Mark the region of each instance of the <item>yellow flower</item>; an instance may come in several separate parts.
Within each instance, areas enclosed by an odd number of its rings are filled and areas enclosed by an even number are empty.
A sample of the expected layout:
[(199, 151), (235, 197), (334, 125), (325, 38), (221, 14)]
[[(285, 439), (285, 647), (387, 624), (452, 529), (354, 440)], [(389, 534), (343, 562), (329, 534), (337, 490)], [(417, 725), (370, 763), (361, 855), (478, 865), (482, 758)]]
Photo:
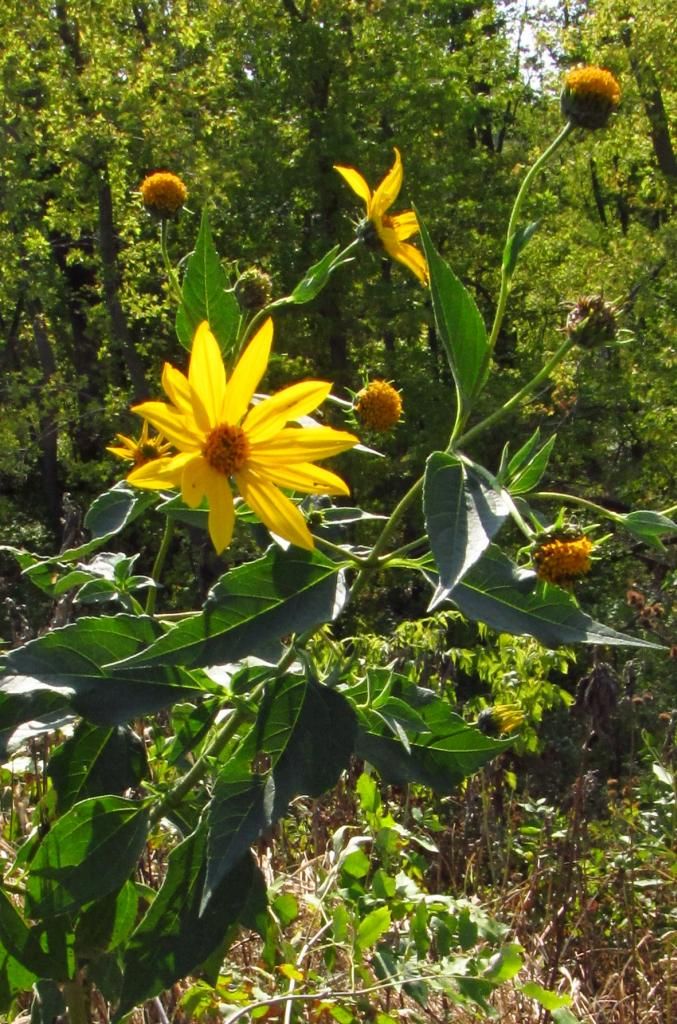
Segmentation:
[(142, 200), (147, 209), (161, 217), (168, 217), (174, 215), (184, 204), (188, 194), (186, 186), (178, 176), (170, 172), (155, 172), (145, 177), (140, 186)]
[(590, 129), (602, 128), (618, 106), (621, 96), (620, 86), (614, 75), (607, 70), (596, 66), (586, 66), (571, 70), (566, 76), (561, 99), (562, 112), (577, 126)]
[(587, 536), (583, 535), (576, 538), (554, 538), (540, 542), (533, 555), (538, 578), (548, 582), (563, 586), (570, 586), (577, 577), (587, 574), (591, 567), (590, 554), (594, 546)]
[(122, 447), (110, 446), (106, 449), (120, 458), (133, 462), (135, 469), (166, 455), (171, 451), (172, 446), (159, 434), (154, 437), (149, 436), (148, 422), (144, 421), (139, 439), (135, 440), (120, 434), (115, 435), (121, 443)]
[(178, 487), (186, 504), (195, 509), (206, 496), (209, 505), (208, 530), (218, 554), (231, 542), (235, 513), (230, 481), (233, 477), (241, 496), (269, 530), (300, 547), (312, 549), (314, 543), (301, 511), (279, 488), (286, 488), (303, 493), (349, 494), (346, 484), (336, 474), (312, 464), (314, 460), (329, 457), (356, 445), (357, 437), (325, 426), (303, 427), (286, 425), (313, 410), (327, 397), (332, 384), (311, 379), (286, 388), (248, 409), (252, 396), (266, 370), (273, 336), (273, 322), (269, 318), (254, 336), (237, 363), (228, 381), (220, 349), (206, 322), (201, 323), (195, 335), (187, 377), (169, 364), (164, 365), (162, 384), (171, 402), (146, 402), (132, 409), (163, 433), (179, 452), (133, 471), (127, 480), (136, 486), (154, 489)]
[(492, 707), (486, 708), (480, 712), (477, 722), (477, 727), (486, 735), (498, 735), (511, 732), (520, 727), (524, 721), (525, 716), (518, 704), (497, 704)]
[(413, 272), (424, 286), (428, 284), (428, 270), (426, 261), (422, 253), (412, 245), (405, 241), (419, 230), (416, 214), (412, 210), (396, 214), (390, 214), (386, 212), (396, 199), (401, 189), (403, 178), (403, 168), (399, 150), (395, 148), (395, 161), (392, 167), (373, 194), (363, 176), (354, 168), (335, 164), (335, 169), (339, 172), (356, 194), (366, 203), (366, 218), (373, 226), (385, 250), (391, 258), (403, 264)]
[(393, 427), (399, 420), (402, 414), (402, 402), (399, 392), (387, 382), (380, 380), (374, 380), (359, 392), (354, 403), (354, 413), (364, 426), (375, 431), (384, 432)]

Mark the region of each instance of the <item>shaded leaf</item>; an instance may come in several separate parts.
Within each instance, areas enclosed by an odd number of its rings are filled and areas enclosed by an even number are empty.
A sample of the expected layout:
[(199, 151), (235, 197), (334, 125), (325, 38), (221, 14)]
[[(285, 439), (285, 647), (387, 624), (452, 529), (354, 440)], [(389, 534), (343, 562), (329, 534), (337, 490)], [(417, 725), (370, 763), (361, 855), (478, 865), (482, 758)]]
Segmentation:
[(660, 649), (659, 645), (618, 632), (594, 620), (580, 610), (572, 596), (560, 588), (537, 580), (535, 573), (517, 566), (495, 546), (491, 545), (479, 561), (448, 596), (464, 615), (475, 621), (481, 621), (500, 632), (531, 635), (547, 646), (556, 647), (564, 644), (593, 643)]
[(556, 435), (552, 435), (544, 444), (520, 469), (512, 472), (509, 466), (507, 487), (511, 494), (516, 495), (527, 493), (537, 486), (545, 472), (556, 441)]
[(615, 521), (621, 525), (629, 532), (657, 549), (664, 550), (664, 546), (660, 538), (665, 535), (677, 533), (677, 524), (668, 517), (660, 513), (649, 510), (637, 510), (624, 515), (619, 515)]
[(57, 795), (57, 811), (61, 815), (75, 803), (88, 797), (109, 794), (120, 794), (132, 787), (136, 787), (147, 772), (147, 762), (144, 744), (134, 731), (128, 727), (102, 728), (81, 721), (72, 736), (57, 748), (49, 761), (48, 772)]
[(57, 629), (10, 652), (5, 659), (6, 675), (0, 679), (0, 730), (6, 748), (13, 744), (17, 726), (30, 721), (37, 715), (52, 718), (76, 713), (99, 725), (116, 725), (155, 711), (203, 690), (190, 674), (182, 669), (145, 669), (140, 673), (127, 672), (121, 677), (105, 667), (106, 663), (125, 658), (152, 644), (161, 632), (159, 625), (150, 618), (122, 614), (110, 617), (82, 618), (70, 625)]
[(307, 552), (292, 546), (287, 552), (273, 547), (260, 559), (241, 566), (223, 575), (211, 591), (201, 614), (184, 620), (138, 655), (116, 663), (114, 667), (125, 671), (142, 667), (179, 664), (194, 667), (236, 662), (246, 656), (277, 657), (277, 641), (283, 636), (304, 631), (323, 622), (332, 621), (338, 614), (346, 597), (341, 566), (317, 551)]
[(453, 456), (443, 452), (435, 452), (427, 460), (424, 482), (423, 503), (426, 526), (432, 551), (440, 576), (440, 587), (431, 604), (431, 608), (445, 598), (447, 590), (451, 590), (480, 557), (509, 514), (509, 507), (504, 497), (481, 480), (478, 475), (467, 469)]
[[(289, 802), (298, 795), (315, 797), (332, 787), (348, 764), (353, 749), (355, 721), (350, 706), (342, 695), (301, 676), (287, 675), (276, 680), (267, 693), (258, 713), (257, 720), (235, 755), (227, 762), (219, 775), (208, 811), (209, 843), (208, 869), (204, 897), (206, 904), (223, 878), (256, 838), (286, 812)], [(263, 762), (264, 771), (257, 775), (255, 766)]]
[(148, 809), (140, 803), (111, 796), (88, 799), (77, 804), (56, 821), (41, 843), (31, 863), (26, 885), (26, 901), (28, 913), (34, 917), (49, 918), (70, 912), (122, 886), (134, 869), (145, 846), (148, 827)]
[(194, 971), (224, 942), (233, 926), (240, 922), (246, 926), (258, 928), (258, 921), (266, 907), (266, 890), (264, 881), (252, 856), (248, 853), (237, 863), (213, 893), (206, 911), (200, 916), (200, 906), (205, 878), (206, 829), (200, 828), (176, 847), (170, 854), (166, 877), (153, 903), (131, 937), (123, 961), (123, 985), (120, 1001), (114, 1021), (118, 1021), (140, 1002), (152, 997)]

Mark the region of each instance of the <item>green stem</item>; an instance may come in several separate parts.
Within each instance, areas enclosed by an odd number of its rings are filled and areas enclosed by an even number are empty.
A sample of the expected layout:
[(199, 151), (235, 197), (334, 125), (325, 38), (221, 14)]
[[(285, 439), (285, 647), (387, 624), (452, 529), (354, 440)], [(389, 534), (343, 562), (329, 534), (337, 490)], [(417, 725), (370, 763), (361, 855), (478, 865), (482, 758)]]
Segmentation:
[(497, 410), (472, 428), (450, 443), (448, 450), (450, 451), (466, 445), (506, 416), (525, 398), (529, 396), (550, 374), (554, 367), (560, 363), (575, 341), (567, 337), (553, 355), (536, 375)]
[[(168, 516), (166, 520), (162, 539), (155, 560), (152, 571), (152, 578), (157, 584), (161, 574), (173, 536), (174, 528), (174, 521)], [(153, 587), (149, 591), (146, 602), (146, 606), (145, 610), (147, 615), (153, 615), (155, 611), (157, 592), (157, 588)]]
[[(246, 343), (251, 337), (260, 325), (271, 313), (276, 308), (282, 307), (290, 304), (290, 296), (285, 296), (270, 303), (256, 313), (246, 326), (238, 343), (238, 353), (243, 349)], [(361, 244), (360, 238), (353, 240), (349, 245), (339, 252), (332, 262), (328, 271), (327, 277), (343, 263), (347, 261), (349, 253), (353, 249)]]
[(317, 544), (322, 546), (332, 553), (337, 555), (343, 560), (349, 560), (360, 567), (366, 564), (371, 564), (370, 558), (359, 556), (348, 550), (316, 534), (312, 534), (314, 540)]
[(372, 548), (371, 553), (357, 575), (349, 593), (348, 601), (352, 601), (363, 588), (366, 582), (368, 572), (379, 565), (379, 558), (393, 533), (399, 521), (422, 490), (424, 477), (422, 475), (410, 488), (400, 501), (393, 511)]
[(63, 994), (68, 1010), (68, 1017), (71, 1024), (89, 1024), (89, 1016), (85, 991), (82, 981), (77, 979), (65, 982), (63, 986)]
[[(534, 163), (525, 176), (514, 202), (507, 230), (506, 241), (506, 250), (517, 229), (518, 220), (525, 197), (530, 186), (535, 177), (572, 131), (574, 127), (572, 122), (568, 121), (551, 144)], [(504, 261), (502, 269), (499, 297), (489, 341), (486, 362), (490, 359), (500, 331), (510, 288), (511, 274)]]
[(182, 294), (181, 289), (176, 271), (171, 262), (168, 251), (167, 244), (168, 219), (162, 218), (160, 228), (160, 242), (161, 252), (165, 269), (167, 274), (171, 289), (177, 302), (181, 305), (182, 299)]
[(529, 495), (530, 500), (545, 500), (556, 501), (565, 504), (571, 504), (582, 507), (611, 520), (617, 523), (622, 523), (624, 517), (602, 506), (587, 499), (573, 495), (556, 492), (544, 492), (535, 492)]

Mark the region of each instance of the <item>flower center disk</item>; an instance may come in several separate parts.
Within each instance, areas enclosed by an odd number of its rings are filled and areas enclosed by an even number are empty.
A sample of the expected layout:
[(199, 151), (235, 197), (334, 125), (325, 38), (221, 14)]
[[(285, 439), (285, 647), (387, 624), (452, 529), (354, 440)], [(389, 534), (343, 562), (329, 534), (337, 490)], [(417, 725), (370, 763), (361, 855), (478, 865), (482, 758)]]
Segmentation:
[(229, 476), (243, 467), (249, 455), (249, 443), (245, 433), (241, 427), (223, 424), (216, 427), (208, 434), (202, 450), (202, 454), (211, 467), (223, 474)]

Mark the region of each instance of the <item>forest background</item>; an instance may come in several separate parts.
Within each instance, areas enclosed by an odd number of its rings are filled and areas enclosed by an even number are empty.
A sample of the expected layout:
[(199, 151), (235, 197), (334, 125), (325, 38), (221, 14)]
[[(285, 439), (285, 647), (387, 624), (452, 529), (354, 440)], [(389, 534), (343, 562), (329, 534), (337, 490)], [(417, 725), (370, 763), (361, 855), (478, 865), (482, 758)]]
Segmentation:
[[(498, 345), (492, 395), (507, 398), (558, 344), (564, 301), (595, 292), (619, 302), (632, 344), (569, 358), (530, 404), (521, 431), (563, 432), (550, 463), (547, 480), (616, 511), (673, 505), (676, 470), (674, 219), (675, 28), (668, 0), (592, 0), (556, 4), (402, 0), (261, 0), (257, 2), (25, 2), (2, 9), (0, 279), (0, 542), (40, 551), (75, 542), (88, 502), (121, 475), (107, 448), (117, 432), (134, 432), (129, 402), (151, 395), (164, 359), (180, 364), (184, 354), (173, 333), (173, 302), (162, 267), (157, 225), (142, 208), (137, 188), (146, 173), (169, 168), (189, 185), (188, 206), (170, 226), (169, 249), (176, 260), (193, 247), (204, 205), (231, 283), (253, 265), (270, 274), (276, 295), (286, 295), (332, 244), (349, 242), (356, 205), (332, 165), (353, 164), (373, 183), (381, 179), (397, 145), (405, 160), (405, 196), (425, 216), (437, 246), (488, 316), (495, 298), (505, 224), (523, 171), (558, 129), (561, 73), (582, 62), (611, 68), (623, 86), (622, 107), (610, 126), (565, 149), (531, 191), (529, 217), (544, 224), (523, 257)], [(675, 727), (669, 662), (652, 654), (603, 656), (614, 683), (597, 705), (584, 697), (600, 654), (545, 650), (532, 641), (492, 636), (452, 615), (408, 622), (426, 603), (415, 587), (385, 593), (376, 584), (347, 628), (381, 660), (415, 664), (421, 681), (443, 687), (470, 720), (492, 703), (518, 702), (528, 718), (516, 745), (448, 802), (414, 807), (421, 832), (448, 829), (454, 837), (439, 882), (457, 894), (490, 899), (497, 917), (510, 923), (548, 987), (567, 979), (583, 1020), (658, 1021), (669, 1011), (670, 849), (675, 829), (671, 750)], [(401, 389), (406, 417), (382, 447), (388, 457), (346, 469), (355, 503), (378, 513), (393, 503), (393, 480), (414, 479), (428, 450), (446, 443), (450, 381), (425, 292), (397, 264), (364, 253), (297, 316), (278, 315), (270, 385), (314, 374), (357, 391), (365, 378), (384, 377)], [(612, 539), (580, 591), (595, 617), (674, 645), (675, 546), (623, 545)], [(30, 637), (46, 614), (8, 559), (0, 576), (0, 635), (11, 643)], [(176, 605), (204, 594), (216, 575), (215, 556), (206, 544), (176, 544), (166, 580)], [(325, 812), (335, 826), (362, 813), (346, 795)], [(507, 431), (482, 439), (480, 458), (497, 464)], [(394, 807), (410, 800), (389, 791)]]

